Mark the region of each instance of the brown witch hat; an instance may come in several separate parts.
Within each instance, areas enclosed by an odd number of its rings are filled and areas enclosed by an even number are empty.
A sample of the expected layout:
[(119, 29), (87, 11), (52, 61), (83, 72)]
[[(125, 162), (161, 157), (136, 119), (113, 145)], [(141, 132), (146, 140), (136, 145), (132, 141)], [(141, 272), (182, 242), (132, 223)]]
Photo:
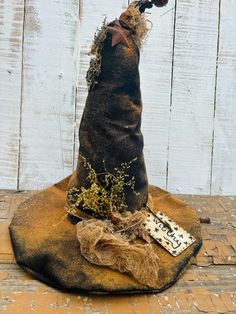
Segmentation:
[[(174, 197), (165, 191), (148, 184), (143, 154), (143, 138), (140, 130), (142, 107), (138, 66), (139, 62), (139, 48), (146, 29), (142, 13), (153, 5), (160, 6), (166, 4), (166, 0), (153, 1), (144, 0), (133, 2), (119, 19), (103, 27), (96, 37), (91, 51), (96, 57), (92, 59), (87, 75), (89, 91), (81, 123), (79, 136), (80, 142), (77, 170), (69, 177), (39, 193), (20, 205), (10, 225), (10, 234), (17, 263), (28, 272), (41, 281), (63, 290), (94, 293), (122, 293), (159, 292), (173, 284), (177, 279), (191, 258), (199, 250), (201, 243), (199, 220), (194, 209)], [(173, 226), (179, 226), (187, 231), (189, 236), (196, 240), (175, 257), (175, 251), (169, 253), (161, 244), (161, 238), (151, 242), (148, 233), (155, 237), (145, 226), (150, 222), (150, 214), (161, 227), (162, 231), (169, 235), (181, 246), (181, 240), (175, 238), (176, 234)], [(168, 216), (164, 222), (160, 215)], [(70, 213), (65, 216), (65, 208)], [(170, 239), (169, 244), (173, 244)]]

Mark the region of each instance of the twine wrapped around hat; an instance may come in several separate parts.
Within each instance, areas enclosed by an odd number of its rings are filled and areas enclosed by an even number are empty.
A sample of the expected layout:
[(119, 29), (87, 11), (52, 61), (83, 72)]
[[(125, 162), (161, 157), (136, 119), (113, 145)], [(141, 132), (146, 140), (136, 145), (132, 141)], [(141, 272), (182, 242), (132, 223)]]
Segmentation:
[(143, 44), (145, 41), (147, 34), (148, 31), (147, 22), (143, 14), (141, 14), (136, 2), (133, 2), (127, 9), (125, 12), (123, 12), (119, 18), (120, 22), (125, 24), (128, 28), (132, 30), (133, 34), (132, 35), (133, 39), (138, 47), (141, 48)]

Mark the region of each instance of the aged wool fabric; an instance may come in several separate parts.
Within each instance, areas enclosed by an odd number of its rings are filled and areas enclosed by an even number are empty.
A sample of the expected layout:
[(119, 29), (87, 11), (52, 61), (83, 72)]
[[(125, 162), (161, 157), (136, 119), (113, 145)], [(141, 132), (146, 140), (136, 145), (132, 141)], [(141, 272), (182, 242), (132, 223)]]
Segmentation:
[[(141, 121), (142, 105), (140, 87), (140, 80), (138, 67), (139, 63), (139, 50), (133, 39), (132, 30), (124, 32), (126, 35), (121, 36), (120, 40), (125, 37), (129, 47), (121, 42), (112, 47), (112, 35), (108, 31), (101, 53), (101, 72), (98, 78), (98, 82), (93, 89), (89, 91), (80, 126), (79, 138), (80, 142), (79, 155), (77, 169), (68, 186), (79, 188), (86, 186), (88, 173), (84, 166), (83, 157), (87, 160), (97, 173), (102, 173), (106, 170), (112, 172), (113, 169), (120, 166), (124, 162), (134, 160), (129, 170), (128, 174), (135, 179), (135, 187), (136, 195), (128, 186), (125, 190), (126, 203), (130, 212), (141, 208), (147, 203), (148, 193), (148, 184), (143, 154), (143, 137), (141, 131)], [(108, 26), (111, 29), (120, 28), (115, 21)]]
[(194, 209), (183, 202), (177, 199), (167, 192), (153, 186), (149, 186), (149, 192), (152, 196), (153, 202), (153, 207), (157, 210), (161, 210), (194, 236), (197, 240), (195, 243), (177, 257), (173, 257), (161, 246), (153, 241), (152, 245), (159, 259), (159, 278), (155, 289), (149, 287), (141, 284), (130, 275), (113, 270), (108, 267), (94, 265), (88, 262), (81, 254), (76, 232), (76, 227), (72, 222), (70, 218), (65, 215), (65, 206), (68, 182), (70, 178), (66, 179), (35, 195), (21, 205), (16, 213), (10, 226), (10, 230), (13, 247), (17, 263), (25, 270), (36, 278), (50, 285), (64, 290), (91, 293), (106, 293), (118, 294), (122, 293), (127, 294), (136, 293), (159, 292), (175, 283), (181, 273), (188, 264), (191, 257), (197, 253), (201, 244), (200, 226), (197, 214)]

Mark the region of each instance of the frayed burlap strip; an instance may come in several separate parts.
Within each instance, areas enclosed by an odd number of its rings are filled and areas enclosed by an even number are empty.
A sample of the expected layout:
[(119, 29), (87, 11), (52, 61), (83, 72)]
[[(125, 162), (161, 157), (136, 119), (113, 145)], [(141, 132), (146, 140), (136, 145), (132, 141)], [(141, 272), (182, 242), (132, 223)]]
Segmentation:
[(147, 23), (147, 19), (145, 18), (145, 14), (141, 14), (136, 5), (134, 1), (127, 9), (126, 11), (122, 13), (119, 19), (120, 21), (124, 22), (127, 26), (133, 30), (133, 32), (132, 36), (136, 45), (140, 48), (142, 47), (146, 39), (148, 31)]
[(118, 233), (113, 233), (109, 226), (105, 221), (94, 219), (87, 220), (83, 220), (77, 224), (77, 237), (80, 244), (80, 249), (82, 254), (86, 260), (93, 264), (110, 267), (112, 269), (120, 271), (122, 273), (129, 273), (140, 283), (152, 288), (156, 287), (158, 280), (158, 271), (159, 269), (158, 258), (153, 249), (151, 244), (130, 244), (129, 241)]

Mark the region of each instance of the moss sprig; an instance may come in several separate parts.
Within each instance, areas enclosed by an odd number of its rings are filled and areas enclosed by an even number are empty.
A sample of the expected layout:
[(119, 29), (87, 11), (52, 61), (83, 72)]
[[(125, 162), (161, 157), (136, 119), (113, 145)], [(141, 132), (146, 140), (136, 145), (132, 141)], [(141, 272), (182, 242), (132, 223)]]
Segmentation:
[(135, 178), (130, 176), (127, 172), (131, 165), (137, 158), (134, 159), (129, 162), (125, 162), (120, 165), (120, 167), (114, 168), (112, 173), (107, 171), (106, 168), (104, 173), (97, 174), (88, 161), (84, 157), (84, 166), (88, 172), (87, 179), (91, 185), (87, 188), (83, 187), (79, 190), (74, 187), (69, 190), (68, 195), (68, 208), (67, 206), (68, 213), (74, 216), (78, 216), (76, 211), (81, 210), (91, 215), (96, 218), (103, 219), (108, 219), (114, 213), (124, 213), (127, 208), (127, 205), (125, 201), (125, 188), (128, 187), (136, 194), (135, 189)]
[(102, 26), (99, 30), (98, 28), (95, 34), (93, 43), (90, 50), (89, 55), (93, 55), (95, 57), (92, 57), (90, 61), (90, 65), (86, 75), (87, 84), (89, 90), (93, 88), (98, 82), (97, 81), (99, 76), (101, 72), (101, 51), (103, 47), (103, 44), (106, 38), (107, 30), (107, 25), (106, 18), (103, 22)]

